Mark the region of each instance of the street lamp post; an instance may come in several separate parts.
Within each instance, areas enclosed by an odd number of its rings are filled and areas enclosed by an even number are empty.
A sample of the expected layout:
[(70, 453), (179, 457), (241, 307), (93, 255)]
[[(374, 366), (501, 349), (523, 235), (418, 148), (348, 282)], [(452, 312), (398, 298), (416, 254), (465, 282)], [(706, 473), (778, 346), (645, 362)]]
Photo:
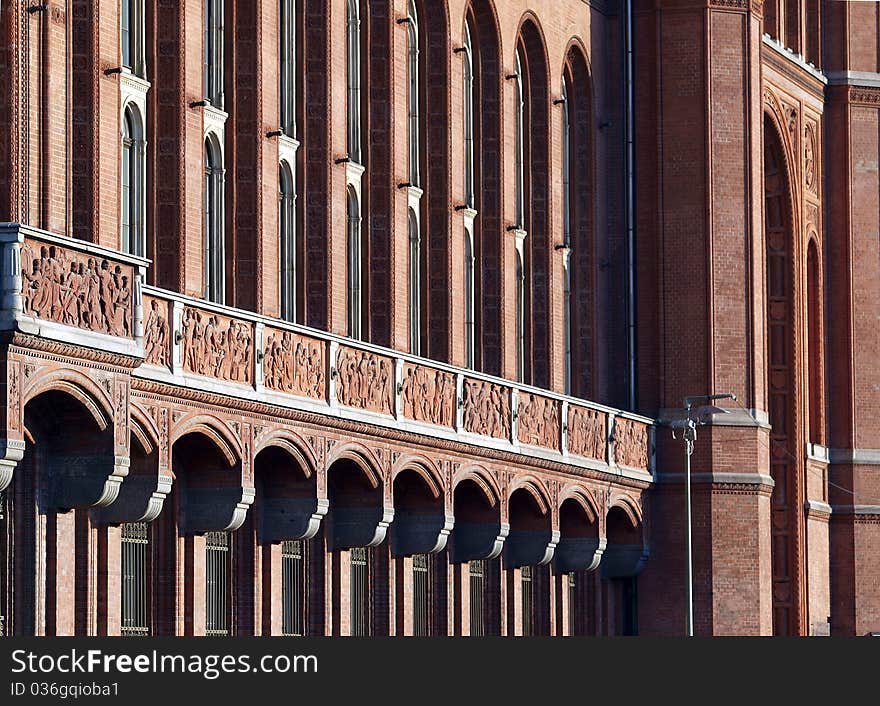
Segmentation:
[(684, 428), (684, 436), (686, 455), (686, 476), (685, 480), (686, 490), (686, 630), (689, 637), (693, 636), (693, 580), (692, 525), (691, 485), (691, 459), (696, 439), (696, 427), (706, 423), (713, 414), (728, 413), (723, 409), (710, 405), (700, 407), (695, 410), (696, 416), (692, 415), (692, 404), (699, 400), (709, 400), (731, 399), (736, 400), (736, 396), (730, 393), (689, 396), (684, 399), (685, 409), (685, 419), (672, 425)]

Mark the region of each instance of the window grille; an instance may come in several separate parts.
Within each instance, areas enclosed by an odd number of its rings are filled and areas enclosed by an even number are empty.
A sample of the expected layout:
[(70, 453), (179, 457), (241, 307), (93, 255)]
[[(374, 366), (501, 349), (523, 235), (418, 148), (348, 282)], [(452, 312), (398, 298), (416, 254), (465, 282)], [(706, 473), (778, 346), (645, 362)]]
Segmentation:
[(148, 603), (148, 574), (149, 526), (146, 522), (125, 523), (121, 526), (122, 576), (122, 617), (121, 634), (127, 636), (146, 636), (150, 634)]
[(522, 632), (523, 636), (531, 636), (534, 632), (534, 627), (533, 623), (534, 613), (533, 572), (531, 566), (525, 566), (521, 568), (522, 616)]
[(364, 636), (369, 635), (368, 606), (368, 562), (367, 549), (363, 547), (351, 548), (350, 595), (351, 617), (351, 636)]
[(568, 587), (569, 609), (568, 617), (569, 619), (569, 628), (568, 635), (573, 636), (578, 634), (577, 625), (577, 619), (580, 608), (579, 602), (577, 598), (577, 574), (571, 571), (568, 575)]
[(429, 622), (431, 574), (431, 557), (426, 554), (413, 555), (413, 635), (418, 636), (428, 636), (430, 632)]
[(206, 634), (210, 636), (229, 636), (228, 602), (229, 586), (229, 564), (230, 536), (228, 532), (208, 532), (206, 536)]
[(485, 563), (483, 560), (478, 560), (469, 562), (470, 588), (470, 636), (485, 636), (484, 610), (484, 595)]
[(286, 541), (282, 543), (282, 634), (290, 636), (304, 636), (305, 616), (305, 577), (306, 545), (304, 541)]

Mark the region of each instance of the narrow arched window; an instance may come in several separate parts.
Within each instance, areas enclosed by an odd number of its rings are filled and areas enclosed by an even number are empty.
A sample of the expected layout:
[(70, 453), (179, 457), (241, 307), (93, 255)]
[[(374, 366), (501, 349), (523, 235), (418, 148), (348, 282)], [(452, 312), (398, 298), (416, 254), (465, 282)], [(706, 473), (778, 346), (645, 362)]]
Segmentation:
[(205, 0), (204, 21), (204, 87), (205, 97), (215, 107), (222, 108), (224, 104), (224, 92), (223, 88), (224, 78), (223, 48), (224, 44), (224, 23), (223, 19), (224, 5), (224, 0)]
[(347, 292), (348, 314), (348, 333), (351, 338), (360, 339), (362, 335), (361, 315), (361, 222), (358, 197), (353, 187), (349, 186), (347, 194)]
[(296, 256), (295, 187), (294, 174), (288, 163), (281, 163), (279, 178), (279, 241), (281, 317), (289, 321), (296, 321), (296, 288), (297, 280)]
[(475, 305), (475, 263), (472, 232), (465, 230), (464, 280), (465, 289), (464, 294), (465, 344), (466, 367), (475, 368)]
[(475, 208), (474, 169), (474, 82), (473, 49), (469, 22), (466, 22), (464, 32), (463, 87), (463, 126), (464, 148), (464, 183), (465, 205), (471, 209)]
[(417, 11), (414, 0), (409, 0), (408, 5), (408, 133), (409, 175), (410, 183), (414, 186), (420, 186), (420, 147), (419, 139), (420, 135), (419, 100), (419, 28)]
[(144, 202), (144, 184), (145, 144), (143, 137), (143, 129), (139, 114), (134, 106), (128, 105), (125, 110), (123, 124), (121, 171), (121, 248), (124, 252), (145, 257)]
[(515, 334), (517, 361), (517, 375), (519, 381), (524, 381), (525, 377), (525, 284), (525, 273), (523, 259), (521, 252), (517, 249), (516, 256), (516, 267), (515, 271), (516, 281), (516, 301)]
[(121, 64), (135, 74), (145, 78), (144, 43), (145, 26), (144, 17), (144, 5), (143, 0), (121, 0), (120, 13), (120, 46)]
[(410, 352), (416, 355), (421, 355), (421, 320), (420, 311), (421, 289), (421, 246), (418, 219), (414, 211), (410, 208), (409, 213), (409, 301)]
[(346, 22), (347, 32), (347, 118), (348, 152), (350, 160), (358, 164), (362, 164), (361, 137), (361, 114), (360, 107), (361, 95), (360, 77), (361, 65), (360, 29), (359, 9), (357, 0), (347, 0), (347, 18)]
[(213, 138), (209, 137), (205, 143), (204, 208), (204, 295), (206, 299), (218, 303), (224, 303), (225, 294), (224, 217), (224, 171), (219, 146)]
[(568, 75), (563, 77), (562, 88), (562, 201), (563, 231), (564, 305), (563, 327), (564, 383), (566, 395), (571, 393), (571, 370), (572, 366), (571, 343), (571, 274), (570, 270), (571, 252), (571, 196), (570, 189), (571, 153)]
[(525, 229), (525, 103), (523, 65), (520, 49), (517, 48), (515, 59), (515, 164), (515, 191), (516, 213), (516, 224), (519, 229)]
[(295, 113), (296, 101), (296, 53), (295, 26), (296, 0), (280, 0), (279, 25), (279, 104), (280, 127), (287, 136), (296, 137), (296, 117)]

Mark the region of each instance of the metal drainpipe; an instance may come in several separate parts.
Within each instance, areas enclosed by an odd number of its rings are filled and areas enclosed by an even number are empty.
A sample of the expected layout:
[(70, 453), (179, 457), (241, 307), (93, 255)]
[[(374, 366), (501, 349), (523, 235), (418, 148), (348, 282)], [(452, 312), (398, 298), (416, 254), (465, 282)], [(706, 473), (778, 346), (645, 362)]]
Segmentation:
[(632, 0), (624, 0), (623, 54), (624, 72), (624, 93), (625, 127), (624, 147), (625, 163), (625, 216), (627, 259), (627, 309), (628, 407), (634, 411), (636, 407), (636, 351), (635, 286), (634, 177), (634, 100), (632, 34), (633, 21)]

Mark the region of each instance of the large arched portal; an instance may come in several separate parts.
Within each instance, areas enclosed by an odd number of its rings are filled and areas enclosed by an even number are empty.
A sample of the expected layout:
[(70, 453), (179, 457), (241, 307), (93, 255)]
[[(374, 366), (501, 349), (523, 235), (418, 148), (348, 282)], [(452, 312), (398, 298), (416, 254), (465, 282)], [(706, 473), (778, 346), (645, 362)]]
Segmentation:
[(800, 596), (799, 525), (800, 509), (803, 505), (802, 475), (797, 461), (802, 447), (797, 438), (797, 403), (795, 359), (795, 293), (794, 246), (791, 193), (782, 144), (775, 126), (770, 117), (765, 117), (764, 141), (765, 235), (766, 244), (768, 372), (767, 386), (769, 419), (771, 426), (770, 469), (775, 485), (771, 501), (771, 539), (774, 635), (799, 634)]

